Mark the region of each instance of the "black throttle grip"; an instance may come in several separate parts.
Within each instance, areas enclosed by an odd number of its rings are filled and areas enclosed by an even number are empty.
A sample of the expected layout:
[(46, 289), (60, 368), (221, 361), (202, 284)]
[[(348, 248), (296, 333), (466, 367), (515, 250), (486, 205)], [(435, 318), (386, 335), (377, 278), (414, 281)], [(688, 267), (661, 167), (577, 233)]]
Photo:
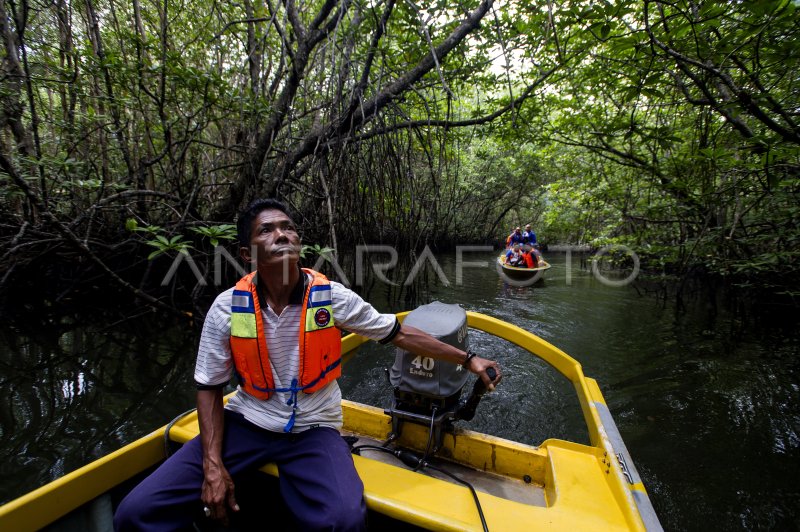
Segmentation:
[[(457, 419), (468, 421), (472, 420), (475, 414), (476, 409), (481, 399), (487, 391), (487, 387), (479, 376), (474, 383), (471, 395), (466, 400), (462, 400), (457, 411)], [(487, 376), (493, 381), (497, 378), (497, 372), (493, 366), (486, 369)]]
[[(473, 396), (481, 397), (487, 392), (487, 388), (480, 376), (475, 382), (473, 389)], [(497, 373), (494, 367), (490, 367), (486, 369), (487, 375), (492, 382), (496, 379)]]

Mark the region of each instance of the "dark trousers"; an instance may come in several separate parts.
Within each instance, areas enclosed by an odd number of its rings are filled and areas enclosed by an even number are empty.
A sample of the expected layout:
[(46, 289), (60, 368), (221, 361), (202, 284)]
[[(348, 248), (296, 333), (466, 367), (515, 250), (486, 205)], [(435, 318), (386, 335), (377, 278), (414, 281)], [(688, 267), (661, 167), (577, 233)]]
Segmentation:
[[(363, 497), (363, 485), (355, 470), (349, 448), (336, 430), (329, 428), (313, 428), (297, 434), (274, 433), (259, 428), (245, 420), (241, 415), (226, 410), (223, 443), (223, 463), (233, 477), (273, 461), (278, 467), (280, 492), (300, 530), (365, 530), (366, 507)], [(201, 489), (203, 481), (202, 448), (199, 438), (194, 438), (167, 460), (123, 499), (115, 513), (114, 526), (116, 531), (140, 530), (155, 531), (178, 530), (190, 527), (195, 517), (202, 514)], [(270, 501), (263, 501), (262, 508), (264, 529), (269, 529), (271, 508)]]

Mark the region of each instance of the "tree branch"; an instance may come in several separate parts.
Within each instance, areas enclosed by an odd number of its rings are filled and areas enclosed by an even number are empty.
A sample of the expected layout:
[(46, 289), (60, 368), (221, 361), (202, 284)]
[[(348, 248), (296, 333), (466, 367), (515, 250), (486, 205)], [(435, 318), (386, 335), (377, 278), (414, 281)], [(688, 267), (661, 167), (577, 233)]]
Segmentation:
[(466, 127), (485, 124), (493, 121), (509, 111), (520, 108), (521, 104), (530, 97), (535, 89), (537, 88), (555, 72), (564, 65), (558, 65), (546, 71), (542, 74), (531, 84), (516, 98), (512, 100), (507, 104), (487, 115), (471, 119), (463, 120), (433, 120), (429, 119), (421, 120), (409, 120), (365, 133), (356, 137), (352, 137), (351, 140), (358, 142), (370, 139), (370, 138), (400, 130), (421, 127), (438, 127), (451, 128)]
[(25, 181), (18, 173), (12, 163), (4, 154), (0, 152), (0, 168), (11, 177), (14, 182), (36, 207), (43, 218), (52, 224), (56, 229), (68, 242), (87, 256), (114, 281), (124, 288), (130, 291), (136, 296), (146, 301), (152, 305), (178, 315), (185, 317), (184, 313), (168, 305), (144, 292), (123, 279), (112, 270), (83, 242), (66, 226), (55, 217), (42, 203), (40, 199), (31, 189)]
[(469, 33), (476, 29), (492, 4), (494, 0), (482, 0), (481, 4), (446, 38), (429, 54), (410, 70), (390, 84), (364, 104), (358, 106), (353, 110), (325, 127), (316, 129), (309, 133), (300, 145), (287, 155), (266, 188), (267, 196), (275, 196), (284, 180), (300, 160), (316, 151), (319, 146), (324, 146), (328, 140), (338, 136), (344, 136), (362, 126), (393, 100), (434, 68), (438, 57), (444, 59)]

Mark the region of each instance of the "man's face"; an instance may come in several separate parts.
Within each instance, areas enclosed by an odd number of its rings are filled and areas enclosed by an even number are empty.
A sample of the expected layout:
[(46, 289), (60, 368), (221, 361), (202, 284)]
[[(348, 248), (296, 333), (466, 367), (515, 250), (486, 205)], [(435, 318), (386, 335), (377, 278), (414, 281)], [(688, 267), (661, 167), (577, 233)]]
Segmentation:
[[(252, 221), (250, 242), (252, 249), (241, 248), (241, 254), (247, 262), (257, 261), (257, 265), (267, 265), (290, 261), (295, 262), (299, 261), (299, 255), (301, 247), (300, 240), (295, 224), (288, 215), (277, 209), (268, 209), (260, 212)], [(251, 249), (257, 254), (253, 258)]]

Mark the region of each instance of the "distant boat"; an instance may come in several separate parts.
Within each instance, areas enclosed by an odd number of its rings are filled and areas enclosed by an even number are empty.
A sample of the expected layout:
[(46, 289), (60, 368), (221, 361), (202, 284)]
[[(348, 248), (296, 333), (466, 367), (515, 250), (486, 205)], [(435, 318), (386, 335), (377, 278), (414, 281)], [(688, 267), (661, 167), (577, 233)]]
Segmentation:
[(498, 272), (508, 280), (531, 284), (544, 278), (544, 272), (552, 266), (547, 261), (542, 258), (539, 259), (537, 267), (532, 268), (512, 266), (505, 263), (505, 251), (497, 258), (497, 266)]
[[(464, 328), (480, 330), (520, 346), (531, 355), (546, 362), (573, 384), (585, 421), (589, 442), (579, 443), (549, 438), (536, 447), (476, 432), (445, 422), (432, 443), (434, 416), (447, 420), (449, 414), (425, 416), (409, 413), (391, 446), (384, 441), (396, 422), (392, 412), (343, 399), (344, 435), (362, 452), (353, 456), (356, 468), (364, 484), (370, 530), (558, 530), (562, 531), (605, 530), (660, 531), (661, 527), (639, 475), (617, 429), (596, 380), (584, 376), (580, 362), (534, 334), (490, 316), (467, 311)], [(139, 479), (165, 458), (165, 448), (179, 445), (198, 435), (197, 412), (192, 412), (120, 449), (0, 507), (0, 530), (16, 532), (30, 530), (110, 530), (114, 507)], [(288, 512), (270, 511), (263, 501), (276, 499), (278, 467), (267, 463), (242, 493), (255, 495), (251, 512), (237, 493), (242, 512), (253, 516), (253, 524), (235, 529), (263, 529), (265, 516), (279, 529), (287, 529), (278, 521)], [(351, 333), (341, 340), (344, 359), (368, 339)], [(439, 451), (421, 464), (433, 442)], [(433, 368), (432, 359), (425, 358), (420, 364)], [(542, 409), (557, 408), (555, 404), (541, 404)], [(492, 415), (485, 407), (482, 415)], [(407, 312), (397, 315), (403, 321)]]

